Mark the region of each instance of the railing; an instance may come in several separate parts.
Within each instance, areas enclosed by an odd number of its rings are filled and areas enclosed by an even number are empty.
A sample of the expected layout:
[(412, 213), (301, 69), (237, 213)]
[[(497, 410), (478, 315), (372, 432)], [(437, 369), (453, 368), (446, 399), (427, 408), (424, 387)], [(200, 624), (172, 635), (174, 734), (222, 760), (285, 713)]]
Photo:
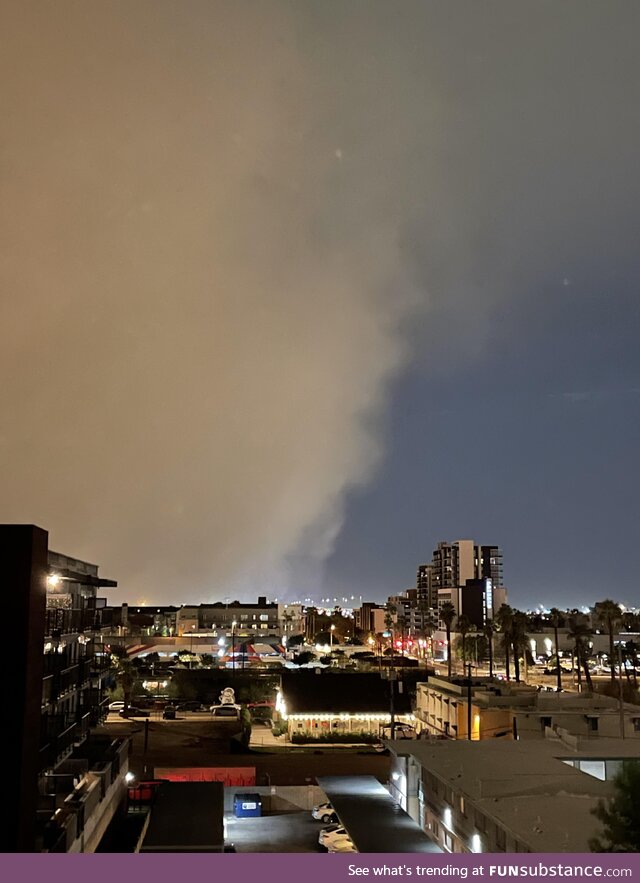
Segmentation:
[(79, 718), (77, 726), (78, 732), (76, 737), (76, 741), (79, 741), (85, 738), (89, 732), (91, 725), (91, 712), (87, 711)]
[(80, 685), (90, 680), (93, 668), (93, 660), (87, 656), (79, 660), (78, 665), (79, 670), (78, 675), (78, 684)]
[(65, 729), (65, 730), (55, 737), (54, 747), (56, 758), (60, 758), (74, 747), (74, 744), (76, 740), (78, 727), (76, 723), (73, 723)]

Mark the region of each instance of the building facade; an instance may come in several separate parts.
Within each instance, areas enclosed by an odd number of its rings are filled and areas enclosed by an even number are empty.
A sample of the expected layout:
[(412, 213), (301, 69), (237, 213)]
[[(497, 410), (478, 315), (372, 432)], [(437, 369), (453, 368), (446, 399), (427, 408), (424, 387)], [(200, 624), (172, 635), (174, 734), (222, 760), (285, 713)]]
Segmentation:
[(554, 737), (533, 742), (509, 741), (489, 741), (473, 744), (468, 741), (411, 741), (390, 743), (392, 755), (390, 791), (400, 805), (449, 853), (589, 853), (589, 839), (598, 833), (600, 824), (592, 813), (599, 801), (613, 794), (612, 780), (625, 759), (638, 760), (638, 744), (621, 739), (602, 739), (595, 746), (591, 740), (565, 739)]
[(5, 730), (5, 745), (12, 762), (7, 765), (4, 780), (5, 796), (11, 809), (2, 831), (3, 852), (53, 851), (58, 852), (93, 851), (125, 795), (128, 739), (88, 738), (91, 730), (107, 716), (107, 700), (104, 693), (110, 660), (92, 638), (97, 610), (105, 605), (97, 597), (98, 589), (115, 587), (116, 583), (99, 577), (97, 566), (48, 550), (48, 532), (32, 525), (1, 525), (0, 530), (0, 554), (7, 586), (8, 612), (11, 625), (9, 650), (16, 667), (7, 690), (13, 725)]
[(535, 687), (493, 681), (483, 678), (455, 678), (451, 680), (430, 676), (426, 681), (417, 684), (415, 713), (417, 730), (425, 736), (444, 739), (480, 741), (495, 739), (542, 740), (551, 732), (592, 739), (621, 737), (636, 741), (640, 740), (640, 708), (627, 703), (620, 709), (618, 701), (602, 694), (539, 692)]

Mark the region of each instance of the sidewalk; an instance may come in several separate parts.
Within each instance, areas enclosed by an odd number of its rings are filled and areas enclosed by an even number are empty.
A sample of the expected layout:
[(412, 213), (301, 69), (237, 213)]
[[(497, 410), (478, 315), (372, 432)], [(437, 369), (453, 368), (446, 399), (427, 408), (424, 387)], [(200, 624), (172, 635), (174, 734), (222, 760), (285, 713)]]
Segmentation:
[(275, 736), (271, 729), (266, 727), (253, 725), (251, 732), (250, 747), (277, 747), (282, 748), (289, 744), (284, 735), (280, 736)]

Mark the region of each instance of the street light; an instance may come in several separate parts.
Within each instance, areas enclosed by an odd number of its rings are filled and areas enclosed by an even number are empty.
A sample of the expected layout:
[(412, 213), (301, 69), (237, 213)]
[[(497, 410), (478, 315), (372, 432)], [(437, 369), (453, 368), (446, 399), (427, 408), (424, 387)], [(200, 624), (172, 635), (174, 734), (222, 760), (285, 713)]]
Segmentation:
[(330, 625), (330, 647), (332, 650), (333, 642), (333, 634), (335, 630), (335, 624)]
[(235, 629), (237, 624), (234, 619), (232, 622), (232, 674), (235, 674)]

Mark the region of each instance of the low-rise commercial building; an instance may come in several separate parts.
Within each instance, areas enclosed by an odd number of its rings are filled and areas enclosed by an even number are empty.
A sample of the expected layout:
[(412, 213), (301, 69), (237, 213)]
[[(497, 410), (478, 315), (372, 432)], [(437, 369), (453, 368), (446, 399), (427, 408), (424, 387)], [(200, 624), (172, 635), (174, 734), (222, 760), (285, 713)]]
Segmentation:
[(582, 740), (555, 737), (534, 741), (489, 741), (477, 743), (466, 741), (422, 741), (389, 743), (392, 753), (391, 792), (401, 806), (447, 851), (453, 853), (589, 852), (589, 838), (598, 834), (600, 824), (592, 812), (599, 800), (612, 795), (612, 780), (624, 759), (640, 759), (640, 743), (620, 739)]
[(475, 741), (499, 738), (514, 739), (544, 739), (546, 729), (567, 731), (573, 735), (593, 738), (623, 736), (635, 740), (640, 739), (640, 707), (626, 703), (621, 707), (617, 700), (599, 693), (539, 692), (535, 687), (480, 679), (428, 677), (426, 682), (417, 684), (415, 713), (418, 730), (428, 736), (452, 739), (468, 739)]
[(276, 703), (276, 711), (288, 725), (288, 735), (291, 740), (299, 738), (331, 741), (332, 736), (343, 739), (352, 735), (355, 742), (359, 736), (381, 737), (390, 726), (393, 712), (394, 723), (413, 726), (414, 720), (409, 696), (395, 680), (385, 680), (377, 673), (349, 673), (318, 670), (318, 674), (308, 671), (283, 673)]

